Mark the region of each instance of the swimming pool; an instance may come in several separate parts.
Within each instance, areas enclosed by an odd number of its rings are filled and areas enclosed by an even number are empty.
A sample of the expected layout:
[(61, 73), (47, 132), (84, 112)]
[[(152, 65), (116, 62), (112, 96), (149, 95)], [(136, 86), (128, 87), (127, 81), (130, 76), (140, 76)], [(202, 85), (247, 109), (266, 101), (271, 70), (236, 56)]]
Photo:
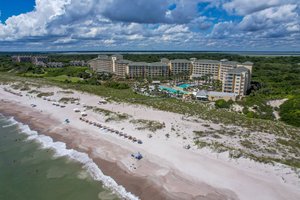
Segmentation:
[(178, 85), (178, 87), (185, 89), (191, 86), (190, 84), (180, 84), (182, 85)]
[(174, 94), (176, 94), (178, 92), (184, 94), (189, 94), (187, 92), (180, 90), (178, 90), (171, 88), (163, 86), (159, 86), (160, 89), (165, 90)]

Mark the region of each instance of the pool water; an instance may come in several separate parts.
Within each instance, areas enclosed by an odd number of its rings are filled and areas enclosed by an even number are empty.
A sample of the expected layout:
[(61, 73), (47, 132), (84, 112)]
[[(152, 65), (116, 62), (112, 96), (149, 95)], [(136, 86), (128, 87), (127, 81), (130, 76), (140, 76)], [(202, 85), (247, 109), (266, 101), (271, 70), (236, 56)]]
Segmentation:
[(160, 89), (165, 90), (174, 94), (175, 94), (179, 91), (179, 93), (186, 94), (188, 93), (184, 91), (178, 90), (171, 88), (163, 86), (160, 86)]
[(179, 87), (185, 89), (191, 86), (190, 84), (182, 84), (177, 87)]

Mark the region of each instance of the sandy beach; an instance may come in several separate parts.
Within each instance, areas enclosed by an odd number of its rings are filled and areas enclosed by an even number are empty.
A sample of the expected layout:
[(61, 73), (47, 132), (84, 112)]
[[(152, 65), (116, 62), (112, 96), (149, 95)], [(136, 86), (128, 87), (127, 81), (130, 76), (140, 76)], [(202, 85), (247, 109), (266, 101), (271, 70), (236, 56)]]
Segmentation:
[[(87, 153), (99, 167), (105, 175), (112, 177), (118, 184), (124, 186), (126, 190), (141, 199), (207, 199), (214, 200), (218, 199), (265, 200), (279, 200), (283, 199), (296, 200), (300, 199), (300, 181), (298, 176), (293, 170), (281, 165), (261, 164), (248, 159), (230, 159), (227, 152), (215, 153), (206, 148), (198, 149), (193, 143), (193, 130), (206, 131), (208, 123), (210, 128), (221, 129), (221, 125), (202, 120), (189, 117), (178, 114), (156, 110), (148, 107), (111, 102), (99, 105), (99, 101), (105, 101), (100, 97), (75, 91), (68, 93), (60, 92), (64, 89), (53, 87), (44, 87), (37, 90), (54, 93), (46, 99), (37, 97), (35, 93), (31, 94), (26, 91), (13, 90), (9, 85), (0, 85), (0, 113), (9, 116), (13, 116), (16, 120), (29, 125), (32, 130), (36, 130), (41, 134), (49, 136), (56, 141), (65, 142), (68, 149), (74, 149), (80, 152)], [(80, 120), (80, 112), (74, 112), (75, 108), (87, 114), (86, 119), (96, 122), (118, 131), (128, 134), (141, 140), (142, 145), (130, 140)], [(163, 127), (154, 131), (141, 126), (141, 120), (156, 121), (162, 123)], [(78, 104), (68, 102), (62, 107), (53, 105), (53, 101), (57, 102), (63, 98), (71, 98), (78, 99)], [(98, 108), (111, 112), (113, 117), (107, 118), (108, 114), (96, 112), (88, 107)], [(131, 157), (131, 153), (141, 152), (144, 158), (139, 161)], [(116, 113), (122, 115), (126, 114), (126, 119), (114, 119)], [(187, 145), (191, 145), (190, 149), (182, 148)], [(71, 123), (64, 123), (67, 118)], [(171, 136), (166, 137), (167, 133)]]

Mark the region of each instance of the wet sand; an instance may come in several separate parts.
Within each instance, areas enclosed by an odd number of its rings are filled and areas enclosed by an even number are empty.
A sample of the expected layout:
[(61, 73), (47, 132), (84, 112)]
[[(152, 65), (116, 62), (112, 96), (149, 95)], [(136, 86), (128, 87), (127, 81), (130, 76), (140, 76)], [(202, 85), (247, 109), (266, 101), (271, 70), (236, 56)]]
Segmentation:
[[(114, 152), (122, 152), (123, 155), (127, 156), (131, 153), (121, 147), (106, 140), (101, 140), (91, 137), (87, 134), (83, 134), (78, 130), (69, 125), (62, 127), (61, 123), (48, 114), (42, 112), (38, 112), (22, 106), (6, 101), (1, 101), (0, 108), (1, 113), (7, 116), (13, 116), (18, 121), (28, 125), (32, 129), (44, 135), (50, 136), (54, 141), (58, 141), (66, 143), (68, 149), (73, 149), (82, 152), (87, 153), (105, 174), (111, 177), (119, 184), (125, 187), (127, 191), (132, 193), (142, 199), (148, 200), (179, 199), (204, 199), (211, 200), (238, 199), (233, 192), (214, 188), (204, 183), (198, 183), (185, 179), (177, 172), (169, 171), (165, 176), (154, 176), (152, 177), (138, 175), (125, 169), (122, 163), (114, 162), (103, 158), (94, 151), (93, 146), (95, 145), (104, 146)], [(179, 192), (175, 193), (171, 193), (164, 187), (167, 185), (172, 185), (172, 187), (186, 188), (189, 193)], [(143, 161), (144, 166), (148, 166), (149, 171), (159, 167), (159, 166), (144, 159)], [(191, 195), (191, 190), (198, 190), (195, 194), (202, 190), (204, 195)]]

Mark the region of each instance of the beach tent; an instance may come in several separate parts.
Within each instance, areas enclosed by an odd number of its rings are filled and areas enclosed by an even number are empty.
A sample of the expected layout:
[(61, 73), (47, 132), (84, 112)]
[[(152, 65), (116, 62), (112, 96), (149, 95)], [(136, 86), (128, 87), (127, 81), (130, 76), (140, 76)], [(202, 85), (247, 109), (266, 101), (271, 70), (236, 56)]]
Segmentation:
[(75, 112), (80, 112), (79, 108), (76, 108), (72, 110)]
[(143, 157), (141, 153), (139, 152), (131, 154), (131, 156), (138, 160), (141, 160)]
[(87, 116), (87, 113), (83, 112), (81, 112), (81, 116), (84, 116), (82, 117)]

